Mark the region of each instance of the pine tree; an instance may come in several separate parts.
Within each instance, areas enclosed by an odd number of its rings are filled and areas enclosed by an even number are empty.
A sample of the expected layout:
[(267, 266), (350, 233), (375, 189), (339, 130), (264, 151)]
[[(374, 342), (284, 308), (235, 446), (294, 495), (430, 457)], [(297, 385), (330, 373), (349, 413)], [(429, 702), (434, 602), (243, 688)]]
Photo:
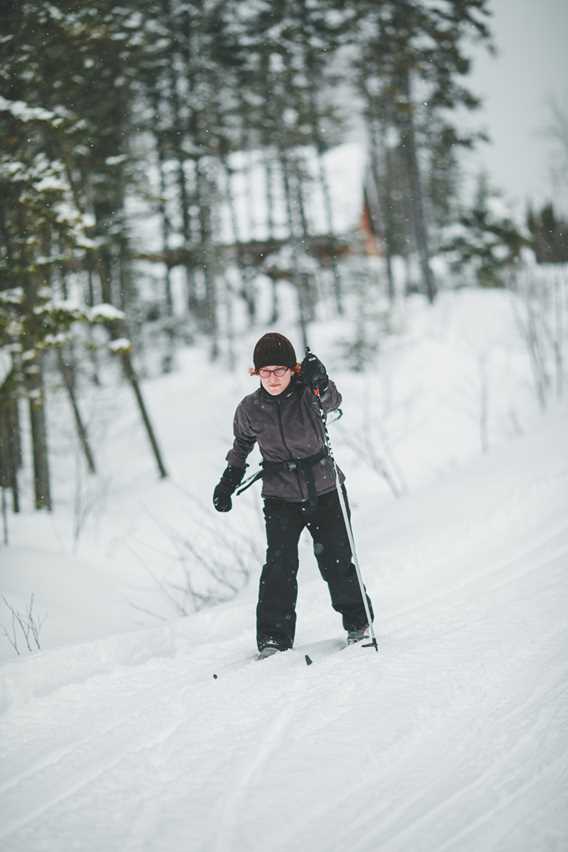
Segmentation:
[(362, 1), (353, 4), (358, 16), (357, 41), (360, 49), (353, 62), (356, 84), (364, 99), (372, 149), (377, 150), (376, 131), (373, 127), (373, 119), (383, 127), (383, 138), (392, 130), (398, 134), (400, 154), (404, 159), (413, 237), (421, 268), (423, 289), (431, 301), (435, 298), (436, 288), (430, 264), (431, 250), (427, 214), (429, 203), (420, 128), (423, 123), (421, 111), (450, 111), (460, 106), (473, 110), (479, 102), (460, 81), (469, 72), (470, 64), (464, 52), (464, 45), (470, 37), (489, 41), (489, 32), (485, 22), (488, 13), (487, 0), (448, 0), (435, 5), (409, 0), (387, 0), (379, 5)]
[(538, 263), (568, 263), (568, 222), (562, 219), (555, 209), (553, 203), (549, 202), (545, 204), (536, 212), (529, 208), (526, 219), (528, 229), (531, 236), (533, 249)]
[(492, 187), (486, 174), (482, 173), (478, 177), (476, 191), (472, 204), (463, 210), (456, 224), (449, 227), (441, 251), (446, 254), (455, 273), (461, 277), (462, 283), (472, 283), (484, 287), (498, 287), (505, 286), (505, 273), (519, 261), (522, 248), (527, 245), (527, 239), (515, 223), (501, 200), (498, 192)]
[[(138, 50), (136, 14), (126, 6), (116, 7), (106, 0), (98, 0), (86, 8), (61, 1), (38, 7), (30, 2), (0, 4), (3, 28), (0, 48), (0, 220), (2, 231), (0, 254), (0, 287), (8, 296), (0, 307), (0, 345), (12, 354), (14, 379), (10, 384), (10, 394), (27, 396), (33, 459), (36, 508), (52, 508), (47, 431), (45, 369), (48, 350), (68, 345), (73, 324), (90, 320), (87, 310), (71, 307), (64, 301), (72, 290), (78, 295), (84, 283), (76, 273), (86, 270), (90, 303), (106, 298), (128, 308), (133, 302), (131, 265), (125, 209), (127, 185), (131, 182), (128, 136), (135, 63), (129, 64)], [(71, 348), (57, 356), (84, 452), (90, 454), (74, 388)]]

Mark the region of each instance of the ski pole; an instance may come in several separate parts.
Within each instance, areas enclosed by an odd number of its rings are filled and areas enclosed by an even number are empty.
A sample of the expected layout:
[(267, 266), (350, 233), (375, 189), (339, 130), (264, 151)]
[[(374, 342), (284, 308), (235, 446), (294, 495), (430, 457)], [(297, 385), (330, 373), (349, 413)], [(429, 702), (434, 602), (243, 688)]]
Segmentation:
[[(350, 545), (353, 560), (360, 589), (370, 634), (371, 642), (363, 647), (374, 647), (378, 653), (378, 647), (371, 616), (359, 561), (356, 550), (353, 532), (346, 505), (345, 498), (339, 476), (339, 473), (327, 427), (327, 421), (326, 414), (321, 401), (319, 391), (317, 389), (313, 391), (318, 401), (320, 414), (324, 436), (324, 440), (333, 465), (337, 487), (337, 491), (346, 531)], [(306, 347), (306, 354), (310, 352), (309, 347)]]

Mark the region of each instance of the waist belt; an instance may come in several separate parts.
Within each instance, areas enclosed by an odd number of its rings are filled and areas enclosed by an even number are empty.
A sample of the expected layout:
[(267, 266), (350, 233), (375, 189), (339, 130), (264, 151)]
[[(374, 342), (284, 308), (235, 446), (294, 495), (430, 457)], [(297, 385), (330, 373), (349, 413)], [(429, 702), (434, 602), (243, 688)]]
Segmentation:
[(316, 463), (329, 456), (328, 451), (326, 447), (322, 447), (318, 452), (310, 456), (301, 458), (292, 458), (280, 461), (274, 461), (264, 460), (261, 464), (262, 470), (245, 482), (238, 490), (237, 494), (241, 493), (259, 479), (263, 477), (265, 472), (269, 473), (283, 471), (298, 471), (302, 472), (306, 480), (308, 491), (308, 496), (310, 504), (315, 504), (317, 500), (317, 494), (313, 467)]

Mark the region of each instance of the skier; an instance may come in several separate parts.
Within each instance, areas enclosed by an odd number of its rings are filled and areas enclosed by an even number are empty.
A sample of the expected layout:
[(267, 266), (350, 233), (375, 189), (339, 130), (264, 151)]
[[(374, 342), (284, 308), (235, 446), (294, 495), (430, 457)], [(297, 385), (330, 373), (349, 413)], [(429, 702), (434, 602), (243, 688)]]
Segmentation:
[[(254, 349), (252, 374), (260, 376), (260, 387), (241, 401), (234, 415), (234, 443), (226, 458), (228, 465), (214, 490), (213, 505), (218, 512), (228, 512), (232, 507), (232, 495), (243, 479), (248, 456), (257, 441), (262, 456), (264, 512), (267, 540), (266, 562), (261, 573), (256, 618), (257, 643), (260, 659), (291, 648), (295, 637), (299, 537), (305, 526), (311, 532), (320, 574), (328, 584), (333, 608), (341, 614), (349, 645), (369, 637), (367, 619), (338, 496), (334, 467), (324, 442), (320, 406), (327, 413), (338, 408), (342, 398), (321, 361), (310, 352), (299, 365), (291, 342), (279, 333), (271, 332), (260, 338)], [(347, 504), (343, 473), (339, 471), (340, 483)], [(371, 604), (367, 596), (368, 610), (373, 619)]]

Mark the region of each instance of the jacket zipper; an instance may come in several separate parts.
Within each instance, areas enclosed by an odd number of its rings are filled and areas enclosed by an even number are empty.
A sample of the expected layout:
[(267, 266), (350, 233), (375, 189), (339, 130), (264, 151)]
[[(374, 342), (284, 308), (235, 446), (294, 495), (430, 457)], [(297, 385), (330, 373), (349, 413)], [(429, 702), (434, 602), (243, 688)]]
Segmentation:
[[(280, 400), (276, 402), (277, 407), (279, 428), (283, 444), (287, 452), (290, 459), (293, 459), (293, 456), (287, 444), (285, 439), (282, 421), (281, 409)], [(298, 486), (301, 498), (304, 499), (301, 483), (300, 474), (298, 469), (296, 469), (296, 474)]]

